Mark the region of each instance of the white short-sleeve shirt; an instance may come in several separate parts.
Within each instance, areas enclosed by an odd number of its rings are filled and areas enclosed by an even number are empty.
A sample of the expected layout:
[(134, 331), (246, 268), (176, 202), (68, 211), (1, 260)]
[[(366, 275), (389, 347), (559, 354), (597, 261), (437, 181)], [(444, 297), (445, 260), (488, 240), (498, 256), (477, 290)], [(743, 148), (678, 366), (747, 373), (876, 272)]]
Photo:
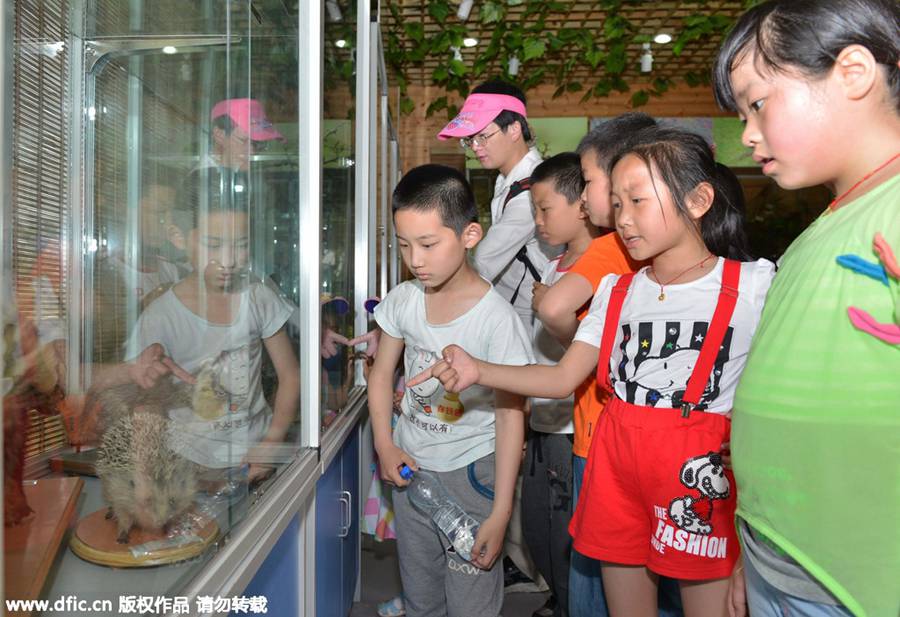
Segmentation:
[(249, 446), (261, 440), (271, 423), (271, 412), (262, 389), (261, 376), (263, 339), (275, 335), (291, 315), (292, 307), (286, 300), (264, 284), (255, 281), (242, 291), (238, 312), (233, 322), (227, 325), (210, 323), (187, 308), (170, 289), (149, 305), (140, 316), (126, 345), (126, 358), (134, 358), (150, 344), (161, 343), (172, 359), (189, 373), (197, 374), (206, 362), (215, 361), (221, 386), (228, 391), (227, 412), (220, 418), (208, 420), (198, 417), (189, 407), (170, 411), (174, 429), (189, 435), (189, 439), (181, 440), (184, 457), (207, 467), (222, 468), (240, 464)]
[[(437, 362), (446, 346), (456, 343), (476, 358), (494, 363), (513, 365), (524, 365), (533, 362), (529, 341), (523, 325), (510, 304), (491, 287), (474, 307), (451, 322), (436, 325), (428, 323), (425, 308), (425, 295), (421, 282), (406, 281), (393, 289), (375, 310), (376, 321), (385, 333), (404, 342), (404, 366), (406, 376), (412, 377)], [(476, 385), (467, 389), (458, 395), (445, 392), (438, 379), (432, 378), (423, 383), (405, 390), (401, 405), (402, 414), (393, 433), (394, 443), (412, 456), (421, 467), (437, 471), (449, 471), (461, 468), (495, 451), (495, 409), (493, 389)]]

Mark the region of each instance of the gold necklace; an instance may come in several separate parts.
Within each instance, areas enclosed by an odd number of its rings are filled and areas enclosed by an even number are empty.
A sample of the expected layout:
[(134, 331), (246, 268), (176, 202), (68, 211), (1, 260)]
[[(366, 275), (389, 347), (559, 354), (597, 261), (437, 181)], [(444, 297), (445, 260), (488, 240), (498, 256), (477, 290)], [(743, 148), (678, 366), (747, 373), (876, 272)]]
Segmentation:
[[(704, 259), (688, 268), (664, 283), (657, 279), (657, 284), (659, 284), (660, 292), (658, 299), (660, 302), (665, 300), (666, 296), (664, 290), (664, 285), (669, 285), (674, 282), (687, 273), (698, 267), (703, 267), (708, 260), (715, 256), (710, 253)], [(649, 269), (648, 274), (653, 273), (655, 278), (655, 273), (652, 266)]]

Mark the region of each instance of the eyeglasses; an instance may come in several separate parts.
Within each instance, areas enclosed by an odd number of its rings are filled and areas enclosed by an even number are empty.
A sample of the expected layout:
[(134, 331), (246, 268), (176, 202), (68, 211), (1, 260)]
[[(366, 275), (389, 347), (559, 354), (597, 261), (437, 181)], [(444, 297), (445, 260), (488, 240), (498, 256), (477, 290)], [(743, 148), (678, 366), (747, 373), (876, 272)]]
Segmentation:
[(465, 149), (467, 148), (472, 149), (475, 147), (483, 147), (489, 138), (501, 131), (503, 129), (498, 129), (491, 133), (486, 135), (478, 135), (459, 139), (461, 147)]
[(232, 131), (231, 136), (238, 144), (239, 148), (247, 149), (255, 153), (264, 152), (268, 147), (270, 142), (253, 140), (249, 135), (240, 135)]

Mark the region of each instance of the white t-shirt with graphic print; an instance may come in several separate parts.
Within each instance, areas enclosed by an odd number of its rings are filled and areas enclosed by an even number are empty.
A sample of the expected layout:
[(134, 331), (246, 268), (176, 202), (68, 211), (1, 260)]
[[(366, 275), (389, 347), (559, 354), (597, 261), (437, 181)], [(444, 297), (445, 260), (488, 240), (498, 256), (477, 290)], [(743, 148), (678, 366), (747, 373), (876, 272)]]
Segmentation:
[(188, 372), (196, 375), (207, 361), (215, 362), (218, 384), (229, 393), (225, 415), (212, 420), (203, 419), (188, 408), (175, 409), (169, 412), (173, 429), (190, 436), (179, 440), (182, 455), (198, 464), (214, 468), (224, 468), (240, 464), (249, 447), (263, 438), (271, 422), (271, 412), (262, 389), (261, 376), (263, 339), (273, 336), (285, 324), (292, 312), (292, 305), (263, 283), (253, 282), (241, 294), (240, 305), (233, 323), (228, 325), (210, 323), (186, 307), (170, 289), (149, 305), (140, 316), (126, 344), (126, 358), (133, 359), (151, 343), (161, 343), (170, 357)]
[[(475, 358), (498, 364), (523, 365), (533, 362), (530, 343), (521, 321), (512, 306), (493, 287), (467, 312), (450, 322), (436, 325), (427, 322), (424, 289), (418, 280), (403, 282), (392, 290), (375, 309), (375, 319), (385, 334), (405, 341), (404, 366), (407, 377), (416, 375), (439, 360), (445, 346), (458, 344)], [(395, 444), (413, 457), (422, 468), (437, 471), (449, 471), (461, 468), (495, 451), (495, 410), (493, 389), (475, 385), (458, 394), (446, 393), (438, 380), (432, 378), (421, 384), (405, 390), (401, 405), (402, 414), (394, 430), (393, 439)]]
[[(648, 278), (646, 266), (636, 273), (623, 305), (610, 360), (610, 376), (617, 398), (636, 405), (673, 408), (678, 407), (698, 356), (716, 305), (721, 284), (724, 260), (720, 257), (714, 269), (699, 279), (687, 283), (665, 285), (665, 300), (659, 301), (660, 285)], [(746, 362), (751, 342), (776, 268), (770, 261), (762, 260), (742, 263), (738, 300), (720, 351), (697, 409), (723, 414), (730, 412), (736, 387)], [(601, 280), (588, 314), (581, 323), (574, 338), (599, 349), (611, 290), (618, 279), (618, 275), (608, 275)]]

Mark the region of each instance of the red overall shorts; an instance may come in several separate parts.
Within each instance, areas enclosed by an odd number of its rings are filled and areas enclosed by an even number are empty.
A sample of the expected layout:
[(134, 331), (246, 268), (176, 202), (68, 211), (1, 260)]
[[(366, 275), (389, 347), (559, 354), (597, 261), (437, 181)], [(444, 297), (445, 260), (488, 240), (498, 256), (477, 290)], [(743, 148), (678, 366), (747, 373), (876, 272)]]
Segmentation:
[[(719, 453), (723, 442), (729, 441), (731, 421), (723, 415), (695, 410), (706, 385), (736, 305), (741, 263), (726, 259), (717, 305), (679, 409), (630, 405), (613, 395), (602, 413), (590, 449), (581, 494), (569, 528), (576, 550), (581, 554), (607, 562), (628, 565), (642, 565), (660, 575), (685, 580), (707, 580), (730, 576), (740, 550), (734, 524), (736, 489), (732, 472), (723, 468)], [(598, 384), (612, 392), (609, 364), (622, 307), (633, 273), (620, 277), (610, 296), (599, 354)]]

